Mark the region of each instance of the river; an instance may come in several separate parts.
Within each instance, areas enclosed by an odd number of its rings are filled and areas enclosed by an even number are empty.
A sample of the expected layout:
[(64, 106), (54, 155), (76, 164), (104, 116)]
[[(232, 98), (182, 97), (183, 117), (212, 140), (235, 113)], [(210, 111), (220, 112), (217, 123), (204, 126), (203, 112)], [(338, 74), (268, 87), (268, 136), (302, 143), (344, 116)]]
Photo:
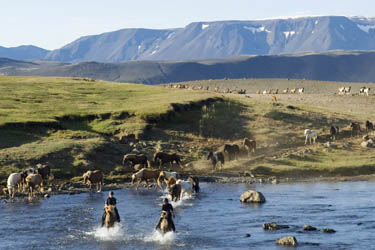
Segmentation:
[[(318, 182), (316, 183), (300, 183), (269, 185), (223, 184), (201, 183), (201, 193), (191, 198), (186, 197), (178, 203), (173, 203), (176, 213), (175, 223), (178, 233), (169, 233), (163, 236), (153, 230), (159, 216), (162, 200), (165, 195), (161, 191), (142, 189), (138, 191), (131, 189), (114, 190), (115, 196), (118, 200), (118, 209), (122, 220), (119, 226), (109, 230), (100, 227), (100, 221), (107, 192), (103, 193), (68, 195), (55, 195), (48, 199), (32, 201), (18, 200), (12, 202), (0, 201), (0, 249), (123, 249), (284, 249), (276, 245), (274, 239), (291, 235), (295, 236), (299, 244), (298, 249), (374, 249), (375, 218), (372, 214), (375, 210), (375, 182), (342, 182), (336, 183)], [(261, 205), (240, 204), (239, 198), (242, 192), (254, 188), (263, 193), (267, 201)], [(276, 231), (265, 231), (261, 228), (263, 223), (272, 221), (290, 226), (290, 228)], [(305, 223), (319, 228), (332, 228), (338, 231), (332, 235), (318, 231), (314, 232), (302, 232), (302, 228)], [(243, 237), (248, 233), (251, 237)]]

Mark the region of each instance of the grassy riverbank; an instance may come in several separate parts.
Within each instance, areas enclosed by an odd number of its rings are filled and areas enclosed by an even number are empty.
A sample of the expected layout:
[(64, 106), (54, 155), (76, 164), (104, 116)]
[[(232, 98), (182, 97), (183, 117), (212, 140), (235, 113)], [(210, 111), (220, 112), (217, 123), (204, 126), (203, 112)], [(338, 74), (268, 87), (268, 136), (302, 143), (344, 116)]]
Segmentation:
[[(217, 94), (211, 92), (171, 89), (154, 86), (112, 83), (86, 79), (23, 77), (0, 77), (0, 138), (0, 183), (4, 183), (9, 173), (33, 166), (38, 163), (50, 163), (56, 179), (68, 179), (79, 176), (88, 169), (102, 169), (105, 173), (107, 182), (122, 182), (134, 170), (121, 166), (122, 155), (131, 152), (145, 153), (150, 159), (155, 151), (160, 149), (182, 155), (185, 168), (175, 170), (199, 175), (232, 174), (253, 174), (260, 177), (265, 176), (292, 177), (348, 176), (375, 173), (374, 149), (365, 149), (360, 147), (361, 137), (351, 138), (348, 125), (352, 121), (363, 122), (367, 119), (375, 119), (371, 113), (366, 112), (374, 97), (338, 96), (333, 94), (322, 94), (316, 83), (304, 83), (307, 95), (278, 95), (279, 103), (272, 103), (270, 97), (255, 94), (246, 99), (243, 95)], [(209, 150), (220, 150), (225, 143), (240, 143), (245, 136), (257, 140), (257, 152), (248, 157), (243, 148), (239, 159), (225, 164), (223, 169), (213, 171), (210, 163), (204, 157)], [(316, 129), (319, 135), (318, 144), (305, 146), (303, 132), (305, 128)], [(329, 139), (329, 128), (331, 124), (340, 126), (341, 134), (333, 146), (327, 149), (324, 145)], [(248, 85), (255, 89), (265, 88), (268, 83), (277, 84), (278, 79), (257, 81), (249, 80)], [(290, 88), (302, 83), (298, 79), (281, 82)], [(217, 81), (206, 81), (214, 87)], [(246, 85), (246, 80), (241, 80), (241, 84)]]

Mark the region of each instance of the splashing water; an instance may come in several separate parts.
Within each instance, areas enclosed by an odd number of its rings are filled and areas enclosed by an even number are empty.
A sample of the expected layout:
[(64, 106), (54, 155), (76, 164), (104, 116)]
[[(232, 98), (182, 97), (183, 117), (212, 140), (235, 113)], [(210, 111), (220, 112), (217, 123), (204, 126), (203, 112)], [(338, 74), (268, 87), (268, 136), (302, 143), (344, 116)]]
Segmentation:
[(120, 240), (123, 238), (124, 234), (123, 228), (122, 228), (121, 224), (115, 223), (114, 227), (110, 228), (102, 227), (98, 227), (93, 231), (95, 232), (89, 232), (88, 234), (94, 235), (97, 238), (103, 241), (113, 241)]
[(187, 201), (192, 199), (192, 197), (188, 195), (190, 194), (184, 193), (182, 199), (178, 201), (172, 201), (171, 202), (169, 193), (167, 189), (166, 188), (163, 192), (163, 194), (160, 198), (163, 200), (164, 198), (168, 198), (170, 202), (170, 203), (173, 207), (174, 208), (186, 206), (190, 206), (194, 205), (192, 203), (188, 203)]
[(159, 231), (154, 230), (152, 234), (148, 236), (147, 235), (144, 239), (145, 242), (155, 242), (161, 244), (170, 244), (175, 241), (176, 237), (176, 234), (173, 232), (168, 232), (164, 234), (163, 234)]

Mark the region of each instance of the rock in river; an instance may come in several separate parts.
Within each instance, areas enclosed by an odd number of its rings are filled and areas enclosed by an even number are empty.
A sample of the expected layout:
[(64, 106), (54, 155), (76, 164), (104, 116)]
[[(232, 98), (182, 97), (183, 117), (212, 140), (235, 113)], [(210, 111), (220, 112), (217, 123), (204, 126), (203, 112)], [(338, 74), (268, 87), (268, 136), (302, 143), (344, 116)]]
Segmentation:
[(289, 226), (285, 225), (278, 225), (278, 224), (274, 222), (269, 222), (271, 223), (264, 223), (263, 225), (263, 229), (266, 230), (276, 230), (289, 228)]
[(327, 228), (325, 228), (320, 230), (323, 232), (326, 233), (333, 233), (337, 232), (333, 229)]
[(293, 236), (289, 236), (287, 237), (281, 238), (276, 240), (276, 244), (286, 246), (297, 246), (297, 241), (295, 237)]
[(263, 203), (265, 202), (265, 198), (262, 193), (258, 192), (254, 190), (247, 190), (249, 191), (245, 191), (240, 197), (240, 201), (246, 203)]
[(306, 231), (315, 231), (318, 229), (314, 227), (309, 225), (304, 225), (303, 230)]

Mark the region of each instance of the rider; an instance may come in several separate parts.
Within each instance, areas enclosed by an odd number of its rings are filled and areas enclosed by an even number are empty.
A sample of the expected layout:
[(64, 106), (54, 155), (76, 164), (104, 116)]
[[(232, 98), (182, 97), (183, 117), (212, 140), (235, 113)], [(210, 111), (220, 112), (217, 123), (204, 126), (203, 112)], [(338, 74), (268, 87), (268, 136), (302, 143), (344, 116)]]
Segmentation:
[[(107, 199), (105, 203), (105, 206), (110, 205), (112, 205), (116, 207), (114, 208), (117, 218), (117, 222), (120, 222), (120, 218), (116, 205), (117, 201), (116, 198), (113, 197), (114, 193), (115, 192), (111, 191), (109, 193), (109, 197)], [(104, 226), (105, 216), (106, 218), (106, 213), (105, 210), (102, 216), (102, 226)]]
[[(174, 223), (172, 219), (172, 214), (174, 219), (175, 216), (173, 211), (173, 207), (169, 202), (168, 198), (165, 198), (163, 203), (162, 210), (163, 211), (167, 212), (167, 219), (168, 221), (171, 225), (172, 230), (175, 232), (175, 227)], [(160, 229), (160, 225), (162, 220), (162, 218), (160, 218), (158, 223), (155, 228), (156, 229)]]

